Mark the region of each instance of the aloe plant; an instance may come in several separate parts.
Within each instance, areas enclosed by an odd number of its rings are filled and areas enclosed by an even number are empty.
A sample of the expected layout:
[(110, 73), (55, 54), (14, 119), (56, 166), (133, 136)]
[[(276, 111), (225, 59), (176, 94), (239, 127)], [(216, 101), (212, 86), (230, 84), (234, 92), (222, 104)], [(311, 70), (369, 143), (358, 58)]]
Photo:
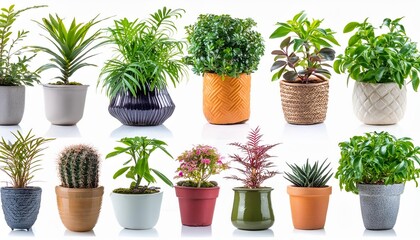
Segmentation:
[(51, 63), (44, 64), (39, 69), (40, 72), (49, 69), (59, 69), (62, 75), (55, 77), (60, 80), (55, 84), (65, 85), (69, 84), (80, 85), (80, 83), (74, 82), (69, 82), (69, 78), (78, 70), (87, 66), (97, 66), (94, 64), (88, 63), (85, 61), (98, 54), (90, 54), (91, 51), (106, 43), (103, 41), (98, 41), (103, 38), (102, 36), (102, 29), (96, 30), (93, 34), (88, 35), (89, 30), (94, 26), (107, 18), (98, 20), (97, 21), (98, 15), (86, 23), (78, 23), (74, 17), (69, 27), (67, 27), (62, 19), (57, 14), (54, 16), (50, 14), (48, 18), (43, 18), (42, 22), (36, 22), (48, 33), (49, 37), (44, 35), (52, 44), (56, 51), (53, 50), (48, 47), (36, 46), (34, 48), (39, 51), (49, 54), (52, 58), (50, 59)]
[(302, 167), (296, 164), (292, 164), (286, 163), (293, 172), (284, 172), (285, 176), (283, 177), (297, 187), (315, 187), (313, 188), (321, 187), (325, 187), (327, 183), (330, 179), (334, 173), (331, 173), (330, 162), (325, 166), (326, 160), (324, 160), (321, 165), (317, 160), (312, 166), (309, 162), (308, 158), (306, 162)]

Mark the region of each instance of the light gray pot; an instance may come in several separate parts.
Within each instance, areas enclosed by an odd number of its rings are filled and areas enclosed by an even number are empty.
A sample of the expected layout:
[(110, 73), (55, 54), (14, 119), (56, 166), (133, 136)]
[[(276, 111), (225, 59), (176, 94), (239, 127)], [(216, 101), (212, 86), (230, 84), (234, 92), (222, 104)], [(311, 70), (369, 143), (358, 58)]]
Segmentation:
[(353, 101), (353, 111), (359, 120), (366, 124), (373, 125), (386, 125), (395, 124), (403, 118), (406, 107), (406, 87), (404, 86), (400, 89), (396, 83), (369, 83), (355, 82), (352, 99)]
[(88, 85), (51, 85), (47, 84), (43, 85), (44, 93), (45, 112), (47, 118), (52, 124), (59, 125), (74, 125), (78, 123), (81, 119), (83, 115)]
[(0, 86), (0, 125), (16, 125), (20, 123), (22, 119), (24, 111), (25, 105), (25, 86)]
[(385, 230), (392, 229), (395, 225), (398, 214), (399, 209), (400, 197), (404, 190), (404, 184), (383, 185), (367, 184), (358, 184), (357, 186), (359, 190), (360, 202), (363, 221), (365, 228), (369, 230)]

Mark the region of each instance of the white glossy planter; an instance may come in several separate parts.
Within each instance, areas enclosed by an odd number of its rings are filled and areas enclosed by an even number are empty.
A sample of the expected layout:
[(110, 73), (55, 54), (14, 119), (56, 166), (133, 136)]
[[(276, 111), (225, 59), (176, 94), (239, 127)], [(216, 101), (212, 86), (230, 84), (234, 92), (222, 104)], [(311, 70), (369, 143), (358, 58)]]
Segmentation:
[(112, 193), (110, 195), (115, 215), (119, 224), (123, 227), (127, 229), (133, 229), (140, 230), (149, 229), (153, 228), (156, 224), (159, 218), (162, 200), (163, 192), (151, 194), (124, 194)]
[(25, 86), (0, 86), (0, 125), (16, 125), (20, 123), (22, 119), (24, 111), (25, 103)]
[(396, 83), (367, 83), (355, 82), (353, 93), (353, 111), (359, 120), (366, 124), (373, 125), (386, 125), (395, 124), (403, 118), (406, 107), (406, 88), (404, 85), (401, 90)]
[(44, 93), (45, 112), (47, 118), (52, 124), (57, 125), (74, 125), (78, 123), (81, 119), (83, 115), (88, 85), (48, 85), (43, 85)]

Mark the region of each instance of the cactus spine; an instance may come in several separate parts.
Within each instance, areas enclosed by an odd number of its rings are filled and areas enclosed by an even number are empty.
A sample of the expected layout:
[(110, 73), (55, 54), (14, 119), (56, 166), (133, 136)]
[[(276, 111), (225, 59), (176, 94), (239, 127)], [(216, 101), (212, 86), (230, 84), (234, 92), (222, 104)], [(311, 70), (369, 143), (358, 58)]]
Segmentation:
[(78, 144), (66, 147), (59, 155), (58, 164), (59, 179), (60, 178), (62, 187), (73, 188), (94, 188), (98, 187), (99, 177), (99, 173), (100, 157), (97, 150), (90, 146), (83, 144)]

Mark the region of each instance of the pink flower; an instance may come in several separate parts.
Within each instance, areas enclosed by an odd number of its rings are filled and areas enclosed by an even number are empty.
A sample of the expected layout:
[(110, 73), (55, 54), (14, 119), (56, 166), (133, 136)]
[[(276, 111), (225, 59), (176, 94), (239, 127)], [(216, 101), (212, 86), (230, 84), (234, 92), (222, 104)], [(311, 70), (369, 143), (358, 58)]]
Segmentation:
[(202, 159), (201, 162), (202, 163), (207, 165), (210, 164), (210, 159), (204, 158), (206, 159)]
[(178, 175), (179, 177), (183, 177), (183, 172), (181, 170)]

